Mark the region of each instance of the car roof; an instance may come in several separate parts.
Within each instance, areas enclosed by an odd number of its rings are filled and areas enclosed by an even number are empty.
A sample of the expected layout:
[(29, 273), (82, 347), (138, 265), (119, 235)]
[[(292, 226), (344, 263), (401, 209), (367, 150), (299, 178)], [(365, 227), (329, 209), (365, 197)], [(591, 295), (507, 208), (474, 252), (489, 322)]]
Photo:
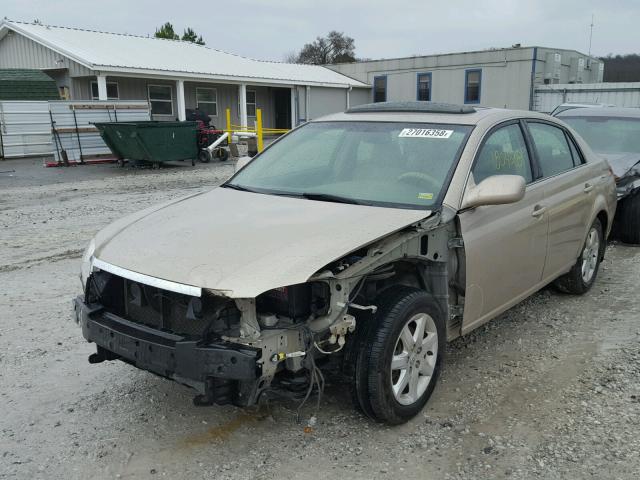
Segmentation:
[(335, 121), (362, 121), (385, 122), (428, 123), (467, 125), (477, 125), (486, 121), (490, 123), (496, 123), (514, 118), (538, 118), (548, 120), (554, 120), (549, 115), (531, 111), (478, 107), (471, 107), (467, 105), (442, 104), (431, 102), (379, 102), (355, 107), (345, 112), (332, 114), (312, 120), (312, 122)]
[(555, 115), (559, 118), (564, 117), (581, 117), (594, 116), (617, 117), (623, 117), (640, 118), (640, 108), (622, 107), (589, 107), (583, 108), (565, 110)]

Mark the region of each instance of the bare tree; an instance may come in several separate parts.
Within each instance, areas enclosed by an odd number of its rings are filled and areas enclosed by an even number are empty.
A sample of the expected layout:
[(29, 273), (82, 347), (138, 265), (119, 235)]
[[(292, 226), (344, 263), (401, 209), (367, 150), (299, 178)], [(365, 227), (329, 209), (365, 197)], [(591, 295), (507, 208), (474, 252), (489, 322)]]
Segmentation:
[(320, 65), (331, 64), (356, 61), (355, 54), (355, 42), (353, 38), (346, 36), (343, 32), (331, 31), (324, 37), (317, 37), (315, 41), (305, 44), (299, 53), (296, 55), (287, 54), (286, 58), (297, 63)]
[(286, 63), (297, 63), (298, 59), (298, 52), (294, 51), (289, 51), (283, 55), (283, 61)]

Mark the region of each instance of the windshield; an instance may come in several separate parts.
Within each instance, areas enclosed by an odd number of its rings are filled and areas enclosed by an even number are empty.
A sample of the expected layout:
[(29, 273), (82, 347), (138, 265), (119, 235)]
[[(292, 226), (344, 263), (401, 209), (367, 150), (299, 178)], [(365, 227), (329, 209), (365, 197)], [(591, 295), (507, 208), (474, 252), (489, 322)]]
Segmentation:
[(320, 122), (308, 124), (294, 131), (265, 151), (236, 175), (224, 186), (264, 193), (291, 195), (320, 200), (409, 208), (430, 208), (440, 201), (468, 134), (472, 130), (471, 126), (403, 123), (357, 122)]
[(581, 117), (576, 114), (575, 116), (564, 116), (558, 117), (566, 122), (578, 132), (595, 152), (604, 154), (611, 153), (640, 153), (640, 118), (597, 116), (589, 116)]

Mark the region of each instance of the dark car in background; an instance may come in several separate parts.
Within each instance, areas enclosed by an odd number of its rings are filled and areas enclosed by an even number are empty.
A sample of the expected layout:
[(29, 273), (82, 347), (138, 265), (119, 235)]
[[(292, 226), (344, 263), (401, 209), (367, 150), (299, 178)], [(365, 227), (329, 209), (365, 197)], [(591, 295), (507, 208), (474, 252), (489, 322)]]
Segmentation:
[(614, 234), (625, 243), (640, 244), (640, 108), (604, 107), (593, 107), (591, 108), (574, 108), (556, 113), (556, 117), (564, 121), (577, 131), (590, 146), (592, 150), (606, 159), (610, 165), (615, 177), (617, 185), (618, 206), (614, 228)]

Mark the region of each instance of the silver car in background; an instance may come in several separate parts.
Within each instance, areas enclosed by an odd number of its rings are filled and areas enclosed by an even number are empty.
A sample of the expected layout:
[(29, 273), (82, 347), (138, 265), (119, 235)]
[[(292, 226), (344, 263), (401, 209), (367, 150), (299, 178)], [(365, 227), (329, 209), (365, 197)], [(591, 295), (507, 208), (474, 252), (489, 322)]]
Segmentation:
[[(444, 362), (445, 343), (484, 324), (551, 282), (566, 293), (583, 294), (594, 284), (615, 210), (615, 183), (606, 162), (592, 153), (587, 144), (556, 119), (540, 113), (416, 102), (363, 105), (307, 123), (276, 141), (218, 188), (154, 207), (120, 220), (98, 233), (84, 255), (81, 276), (85, 294), (75, 300), (76, 317), (85, 338), (98, 346), (91, 363), (118, 359), (197, 389), (196, 404), (229, 403), (250, 406), (269, 397), (287, 395), (305, 401), (313, 391), (322, 393), (325, 375), (332, 374), (348, 383), (356, 407), (373, 419), (391, 424), (403, 423), (420, 412), (433, 391)], [(185, 249), (184, 236), (192, 240)]]
[(592, 150), (608, 161), (613, 171), (617, 184), (618, 208), (614, 226), (614, 234), (624, 242), (634, 244), (640, 244), (640, 108), (604, 107), (578, 108), (558, 112), (556, 117), (568, 123), (590, 146)]

